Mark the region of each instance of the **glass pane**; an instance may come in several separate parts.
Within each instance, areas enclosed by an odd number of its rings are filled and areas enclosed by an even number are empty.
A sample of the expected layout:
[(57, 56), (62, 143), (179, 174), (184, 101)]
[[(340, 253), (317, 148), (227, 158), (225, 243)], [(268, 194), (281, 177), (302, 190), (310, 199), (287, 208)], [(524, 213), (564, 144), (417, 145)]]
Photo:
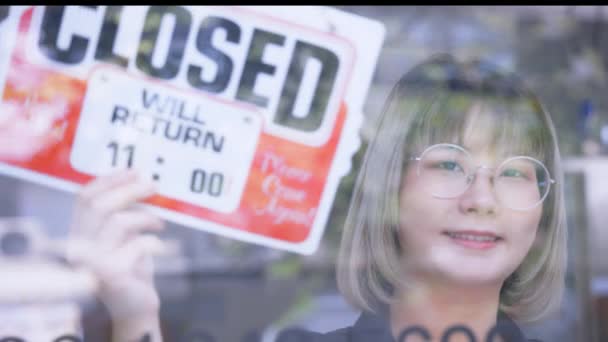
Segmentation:
[[(606, 203), (608, 196), (607, 8), (603, 6), (277, 6), (0, 6), (0, 278), (0, 339), (110, 341), (112, 328), (136, 339), (175, 341), (271, 341), (299, 334), (309, 337), (342, 329), (363, 336), (361, 324), (378, 327), (372, 341), (391, 334), (383, 300), (399, 293), (400, 332), (417, 322), (439, 339), (455, 322), (474, 327), (459, 314), (446, 318), (441, 328), (431, 330), (439, 315), (457, 306), (454, 300), (500, 304), (500, 310), (475, 322), (513, 320), (514, 330), (543, 341), (608, 341), (608, 243)], [(547, 167), (517, 161), (500, 170), (495, 181), (465, 192), (475, 165), (494, 165), (511, 156), (530, 156)], [(471, 155), (441, 150), (414, 161), (427, 147), (441, 143), (463, 146)], [(543, 293), (562, 300), (558, 309), (534, 322), (525, 321), (546, 308)], [(531, 273), (536, 262), (549, 261), (538, 269), (555, 278), (543, 282)], [(516, 211), (509, 205), (542, 201), (541, 205)], [(401, 281), (412, 278), (419, 292), (409, 290)], [(561, 214), (566, 220), (566, 231), (559, 228)], [(117, 171), (134, 168), (138, 175)], [(371, 315), (365, 305), (380, 309)]]

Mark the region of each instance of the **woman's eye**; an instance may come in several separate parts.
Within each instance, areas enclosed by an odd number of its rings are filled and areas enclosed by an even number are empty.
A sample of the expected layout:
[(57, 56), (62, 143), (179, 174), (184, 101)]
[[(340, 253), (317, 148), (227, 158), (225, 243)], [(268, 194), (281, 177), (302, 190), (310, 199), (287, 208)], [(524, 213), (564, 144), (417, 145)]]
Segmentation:
[(520, 178), (527, 179), (527, 177), (525, 173), (516, 169), (507, 169), (502, 172), (501, 176), (508, 177)]
[(440, 169), (444, 169), (445, 170), (458, 172), (463, 171), (462, 167), (456, 162), (450, 161), (442, 161), (437, 163), (437, 167)]

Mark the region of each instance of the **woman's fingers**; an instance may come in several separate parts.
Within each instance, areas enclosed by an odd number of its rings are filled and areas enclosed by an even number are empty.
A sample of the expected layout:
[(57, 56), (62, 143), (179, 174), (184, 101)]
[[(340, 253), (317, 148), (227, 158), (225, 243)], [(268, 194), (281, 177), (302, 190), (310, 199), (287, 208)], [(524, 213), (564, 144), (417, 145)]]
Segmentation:
[(135, 204), (155, 193), (155, 188), (152, 182), (144, 180), (133, 172), (125, 172), (99, 178), (84, 186), (80, 192), (75, 204), (67, 250), (67, 258), (74, 266), (81, 267), (92, 273), (97, 280), (97, 293), (115, 318), (117, 313), (132, 312), (135, 307), (138, 312), (151, 312), (159, 307), (159, 299), (154, 287), (152, 255), (165, 252), (164, 245), (158, 237), (144, 233), (155, 233), (163, 228), (164, 222), (148, 211), (140, 208)]
[[(101, 177), (87, 184), (79, 193), (72, 222), (72, 240), (79, 241), (78, 246), (85, 244), (81, 240), (89, 240), (97, 245), (88, 250), (81, 250), (77, 248), (75, 252), (81, 261), (92, 264), (98, 263), (90, 254), (94, 251), (109, 254), (131, 238), (140, 234), (145, 231), (153, 232), (162, 229), (164, 222), (152, 214), (140, 209), (131, 210), (127, 208), (155, 193), (155, 186), (149, 181), (141, 179), (134, 171), (126, 171), (107, 176)], [(105, 260), (113, 256), (105, 256)]]
[(72, 265), (85, 267), (97, 274), (97, 271), (105, 260), (103, 258), (104, 254), (101, 249), (101, 246), (93, 241), (88, 239), (72, 237), (67, 242), (65, 253), (66, 254), (66, 258)]
[(112, 214), (106, 221), (103, 229), (99, 232), (98, 237), (99, 242), (115, 248), (119, 247), (131, 238), (145, 232), (158, 232), (164, 228), (164, 221), (151, 213), (141, 210), (130, 210), (128, 211), (123, 211)]
[(89, 183), (80, 191), (78, 199), (81, 203), (86, 205), (94, 200), (98, 194), (105, 192), (115, 187), (134, 181), (137, 177), (137, 172), (133, 170), (121, 170), (106, 176), (98, 177)]
[(91, 208), (102, 216), (107, 217), (110, 213), (127, 208), (128, 206), (153, 195), (156, 190), (155, 185), (149, 181), (138, 179), (137, 182), (130, 183), (115, 189), (117, 191), (108, 191), (99, 195), (91, 204)]
[(136, 237), (130, 240), (113, 253), (116, 260), (120, 260), (122, 270), (129, 272), (134, 272), (138, 274), (146, 274), (151, 270), (142, 269), (142, 266), (147, 265), (143, 262), (147, 258), (164, 253), (165, 249), (166, 249), (161, 239), (156, 236), (145, 234)]
[(80, 237), (89, 235), (86, 233), (97, 231), (103, 222), (103, 217), (93, 209), (94, 204), (102, 193), (109, 191), (121, 185), (127, 184), (135, 181), (137, 174), (132, 171), (120, 171), (108, 176), (99, 177), (88, 183), (78, 192), (74, 206), (74, 210), (72, 218), (70, 230), (72, 234)]
[(75, 206), (78, 212), (94, 207), (95, 204), (102, 194), (111, 191), (116, 188), (136, 181), (137, 177), (136, 171), (130, 170), (123, 170), (112, 174), (96, 178), (87, 184), (79, 191), (76, 199)]
[(67, 251), (66, 256), (69, 262), (77, 266), (82, 266), (90, 270), (107, 282), (119, 279), (124, 279), (126, 275), (131, 274), (135, 271), (142, 271), (137, 269), (136, 264), (145, 258), (164, 253), (166, 248), (161, 239), (156, 236), (147, 234), (135, 237), (111, 251), (106, 247), (87, 239), (71, 239), (67, 247)]
[(141, 256), (153, 256), (163, 254), (166, 248), (164, 244), (160, 238), (154, 235), (144, 234), (131, 240), (124, 245), (119, 253), (122, 260), (125, 260), (125, 264), (134, 264)]
[(75, 215), (73, 221), (73, 231), (78, 234), (93, 237), (97, 235), (103, 228), (108, 217), (117, 212), (125, 209), (131, 205), (152, 195), (155, 193), (155, 187), (152, 182), (129, 176), (123, 176), (119, 182), (111, 176), (99, 181), (95, 181), (84, 187), (79, 196), (75, 209)]

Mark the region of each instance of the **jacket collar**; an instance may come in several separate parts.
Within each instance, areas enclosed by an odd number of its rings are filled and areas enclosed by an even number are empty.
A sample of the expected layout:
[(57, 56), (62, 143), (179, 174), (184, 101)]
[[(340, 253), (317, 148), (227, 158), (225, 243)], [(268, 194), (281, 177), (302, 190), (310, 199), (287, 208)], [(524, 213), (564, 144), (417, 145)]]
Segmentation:
[[(394, 342), (395, 340), (392, 336), (390, 325), (390, 320), (386, 312), (382, 312), (377, 314), (364, 311), (355, 323), (353, 327), (353, 341), (365, 341)], [(503, 337), (505, 341), (512, 342), (523, 342), (527, 341), (523, 333), (519, 327), (506, 313), (499, 311), (497, 315), (497, 323), (495, 329), (496, 333)], [(421, 336), (421, 330), (417, 332), (412, 331), (409, 336)]]

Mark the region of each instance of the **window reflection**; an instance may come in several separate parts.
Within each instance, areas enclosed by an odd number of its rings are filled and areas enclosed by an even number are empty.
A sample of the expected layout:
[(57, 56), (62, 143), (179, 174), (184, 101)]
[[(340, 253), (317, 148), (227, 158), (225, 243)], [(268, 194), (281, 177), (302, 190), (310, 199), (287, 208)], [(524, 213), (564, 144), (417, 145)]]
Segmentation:
[[(294, 327), (323, 333), (354, 324), (360, 313), (347, 304), (335, 285), (337, 252), (361, 161), (390, 90), (404, 72), (437, 52), (448, 52), (460, 58), (483, 57), (522, 76), (541, 99), (552, 116), (564, 165), (564, 185), (568, 230), (568, 266), (562, 307), (558, 313), (537, 323), (521, 325), (527, 336), (547, 341), (607, 341), (608, 331), (602, 323), (608, 321), (608, 263), (604, 257), (608, 243), (604, 206), (608, 197), (608, 117), (605, 98), (608, 57), (606, 46), (606, 8), (600, 6), (514, 7), (417, 7), (344, 6), (337, 9), (383, 22), (387, 32), (364, 105), (365, 120), (361, 129), (362, 145), (353, 157), (351, 171), (340, 180), (319, 249), (310, 257), (222, 237), (170, 222), (159, 235), (169, 248), (155, 259), (155, 283), (161, 300), (160, 321), (166, 342), (192, 338), (222, 341), (269, 341)], [(219, 50), (205, 50), (204, 43), (223, 39), (225, 44), (246, 39), (228, 19), (210, 18), (195, 29), (189, 13), (180, 7), (156, 8), (142, 23), (144, 28), (141, 43), (133, 47), (135, 56), (122, 55), (113, 44), (126, 15), (123, 6), (108, 6), (101, 21), (99, 38), (87, 42), (76, 34), (68, 41), (60, 36), (60, 19), (74, 9), (49, 7), (42, 21), (48, 29), (39, 36), (42, 53), (65, 65), (89, 58), (123, 68), (133, 65), (142, 73), (168, 80), (178, 76), (182, 63), (189, 63), (183, 83), (194, 90), (228, 94), (254, 106), (274, 109), (273, 124), (310, 133), (324, 126), (324, 111), (331, 106), (326, 91), (342, 80), (338, 74), (340, 60), (327, 51), (300, 41), (293, 45), (302, 52), (301, 58), (325, 61), (317, 67), (321, 86), (311, 101), (311, 120), (303, 120), (295, 108), (299, 85), (303, 82), (302, 64), (289, 64), (283, 72), (286, 82), (270, 86), (280, 90), (281, 100), (266, 98), (247, 76), (240, 77), (240, 87), (229, 87), (229, 74), (239, 71), (230, 56)], [(95, 296), (95, 286), (86, 275), (73, 271), (58, 252), (68, 232), (74, 194), (13, 177), (7, 170), (0, 177), (0, 217), (0, 245), (3, 279), (16, 280), (0, 294), (0, 337), (6, 329), (15, 327), (55, 338), (69, 333), (93, 341), (110, 340), (111, 324), (109, 312)], [(0, 156), (21, 163), (6, 147), (19, 146), (19, 155), (35, 156), (34, 168), (50, 163), (42, 146), (52, 140), (56, 149), (61, 148), (66, 130), (75, 129), (64, 122), (76, 114), (68, 109), (77, 104), (86, 90), (81, 85), (58, 76), (39, 83), (46, 70), (35, 73), (17, 67), (0, 71), (4, 100), (0, 114)], [(252, 45), (248, 56), (250, 73), (272, 75), (275, 71), (260, 57), (266, 48), (274, 51), (284, 43), (280, 37), (260, 31), (247, 41)], [(27, 104), (32, 112), (47, 114), (38, 124), (42, 133), (20, 130), (27, 120), (12, 114)], [(206, 73), (209, 63), (197, 64), (184, 58), (186, 49), (196, 49), (216, 59), (215, 78)], [(161, 15), (168, 10), (174, 18), (172, 36), (160, 31)], [(15, 6), (0, 6), (0, 28), (9, 26)], [(159, 62), (153, 53), (153, 41), (165, 39), (166, 58)], [(54, 100), (53, 95), (62, 86), (75, 96), (66, 102)], [(14, 86), (4, 86), (7, 77), (15, 78)], [(214, 36), (204, 29), (205, 26), (222, 32)], [(0, 47), (10, 43), (0, 35)], [(35, 94), (26, 90), (34, 86), (41, 91)]]

